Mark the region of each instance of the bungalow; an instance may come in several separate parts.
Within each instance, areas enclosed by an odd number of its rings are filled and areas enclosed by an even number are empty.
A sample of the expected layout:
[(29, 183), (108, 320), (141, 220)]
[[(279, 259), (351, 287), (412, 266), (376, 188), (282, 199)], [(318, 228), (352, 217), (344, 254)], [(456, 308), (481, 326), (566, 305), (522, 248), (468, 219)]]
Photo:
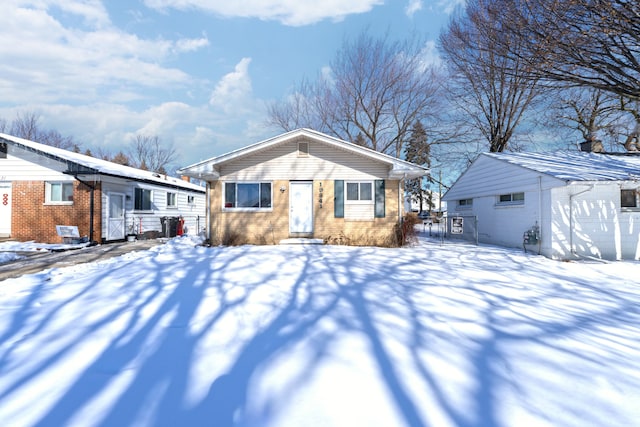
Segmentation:
[(350, 241), (354, 243), (386, 245), (393, 244), (395, 226), (403, 220), (403, 184), (405, 179), (423, 176), (429, 173), (425, 168), (309, 129), (298, 129), (181, 169), (180, 174), (204, 180), (208, 183), (208, 205), (210, 238), (212, 243), (236, 243), (275, 244), (287, 238), (312, 238), (325, 241)]
[(0, 237), (9, 237), (21, 241), (33, 240), (44, 243), (62, 242), (59, 226), (77, 227), (79, 236), (86, 236), (90, 241), (103, 242), (122, 240), (128, 235), (153, 236), (166, 231), (174, 235), (180, 216), (184, 221), (184, 229), (195, 233), (205, 226), (205, 188), (187, 181), (129, 167), (0, 133)]
[(480, 155), (443, 196), (449, 207), (448, 218), (468, 218), (477, 221), (477, 238), (479, 242), (533, 250), (553, 259), (573, 259), (583, 257), (614, 260), (640, 260), (640, 156), (631, 153), (615, 155), (580, 152), (558, 152), (549, 154), (533, 153), (487, 153)]

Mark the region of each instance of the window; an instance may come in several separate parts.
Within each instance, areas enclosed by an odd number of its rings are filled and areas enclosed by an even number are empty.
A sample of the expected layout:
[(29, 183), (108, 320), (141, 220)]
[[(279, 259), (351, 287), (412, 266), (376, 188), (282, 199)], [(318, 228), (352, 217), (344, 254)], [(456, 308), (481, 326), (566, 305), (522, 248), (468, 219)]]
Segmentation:
[(8, 149), (7, 147), (7, 143), (1, 142), (0, 143), (0, 158), (7, 158)]
[(498, 196), (498, 205), (520, 205), (524, 204), (525, 197), (524, 192), (520, 192), (516, 193), (504, 194)]
[(636, 190), (632, 189), (621, 189), (621, 208), (636, 208), (640, 207), (638, 203)]
[(191, 205), (195, 204), (195, 196), (191, 195), (188, 195), (187, 198), (187, 202), (190, 206)]
[(46, 183), (45, 193), (45, 197), (46, 203), (71, 204), (73, 203), (73, 189), (74, 185), (72, 182), (64, 183), (57, 183)]
[(254, 183), (248, 183), (226, 182), (224, 188), (225, 193), (224, 198), (224, 208), (252, 208), (263, 209), (272, 207), (272, 185), (270, 182)]
[(346, 182), (346, 201), (349, 203), (358, 203), (356, 202), (372, 203), (373, 199), (372, 182)]
[(177, 194), (172, 192), (167, 192), (167, 207), (170, 208), (177, 208)]
[(148, 211), (152, 210), (151, 195), (151, 190), (139, 188), (135, 188), (135, 192), (134, 209), (140, 211)]
[(457, 205), (458, 209), (471, 209), (473, 204), (473, 199), (460, 199), (462, 200), (458, 200)]

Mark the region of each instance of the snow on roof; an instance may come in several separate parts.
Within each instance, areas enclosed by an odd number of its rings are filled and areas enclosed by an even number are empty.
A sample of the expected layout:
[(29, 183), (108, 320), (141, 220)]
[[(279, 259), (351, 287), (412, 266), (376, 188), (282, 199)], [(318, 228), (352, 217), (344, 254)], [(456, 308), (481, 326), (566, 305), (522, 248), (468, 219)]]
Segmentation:
[(617, 155), (596, 153), (555, 151), (551, 153), (484, 153), (483, 155), (500, 160), (566, 181), (605, 181), (640, 180), (640, 155)]
[(204, 187), (177, 178), (118, 164), (112, 162), (78, 153), (20, 138), (0, 133), (0, 139), (4, 140), (11, 144), (53, 157), (61, 161), (70, 162), (95, 171), (94, 173), (128, 178), (137, 180), (150, 182), (165, 186), (174, 186), (201, 192), (205, 191)]

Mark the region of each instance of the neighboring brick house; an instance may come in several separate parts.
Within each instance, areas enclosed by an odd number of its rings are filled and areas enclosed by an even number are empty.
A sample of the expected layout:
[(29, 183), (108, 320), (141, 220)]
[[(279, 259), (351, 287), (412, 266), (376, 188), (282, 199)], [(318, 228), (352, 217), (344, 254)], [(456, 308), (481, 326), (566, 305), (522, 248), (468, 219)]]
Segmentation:
[(424, 176), (429, 172), (425, 168), (309, 129), (299, 129), (181, 169), (181, 174), (207, 181), (209, 185), (209, 226), (211, 243), (237, 243), (276, 244), (287, 238), (313, 238), (328, 241), (349, 241), (385, 245), (393, 240), (395, 226), (403, 220), (404, 180)]
[(92, 241), (101, 242), (123, 240), (128, 235), (154, 235), (168, 230), (163, 229), (161, 218), (166, 217), (184, 219), (186, 229), (195, 233), (205, 227), (205, 188), (186, 181), (133, 168), (0, 133), (0, 237), (8, 237), (21, 241), (35, 241), (45, 243), (59, 243), (63, 239), (57, 234), (56, 225), (77, 226), (80, 236), (85, 236)]

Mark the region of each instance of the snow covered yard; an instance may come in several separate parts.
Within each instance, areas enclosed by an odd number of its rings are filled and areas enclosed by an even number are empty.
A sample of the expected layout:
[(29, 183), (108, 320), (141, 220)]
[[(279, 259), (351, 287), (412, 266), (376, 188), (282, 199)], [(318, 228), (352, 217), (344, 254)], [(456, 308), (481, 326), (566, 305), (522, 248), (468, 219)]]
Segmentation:
[(180, 238), (155, 248), (100, 262), (52, 270), (0, 282), (0, 426), (370, 426), (620, 426), (637, 424), (640, 414), (640, 263), (560, 263), (538, 256), (496, 248), (425, 242), (413, 248), (391, 249), (326, 246), (281, 246), (213, 248), (195, 247), (191, 238)]

